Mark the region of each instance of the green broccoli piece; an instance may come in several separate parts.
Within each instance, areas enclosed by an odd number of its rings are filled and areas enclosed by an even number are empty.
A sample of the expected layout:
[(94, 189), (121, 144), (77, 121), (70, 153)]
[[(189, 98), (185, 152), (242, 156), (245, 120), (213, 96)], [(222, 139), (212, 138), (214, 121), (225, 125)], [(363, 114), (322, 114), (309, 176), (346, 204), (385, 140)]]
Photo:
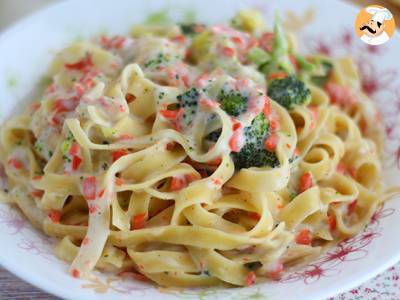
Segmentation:
[(304, 56), (296, 55), (295, 58), (297, 63), (300, 70), (300, 72), (313, 72), (315, 69), (315, 65), (307, 60)]
[(271, 56), (269, 53), (258, 47), (253, 47), (255, 48), (251, 48), (249, 52), (247, 54), (247, 58), (249, 61), (254, 63), (259, 66), (264, 64), (268, 62), (271, 58)]
[(289, 58), (289, 47), (288, 42), (284, 34), (280, 25), (278, 14), (275, 15), (274, 33), (274, 37), (272, 51), (270, 54), (271, 59), (260, 65), (258, 69), (263, 73), (267, 75), (267, 76), (275, 72), (285, 72), (289, 74), (294, 74), (295, 70)]
[(289, 48), (288, 43), (280, 25), (278, 14), (277, 13), (275, 17), (274, 32), (274, 38), (272, 56), (273, 56), (273, 60), (276, 61), (278, 66), (289, 73), (293, 73), (294, 71), (293, 66), (290, 61), (289, 56)]
[(311, 76), (311, 82), (320, 87), (323, 87), (327, 82), (332, 72), (333, 68), (333, 63), (328, 60), (324, 59), (320, 59), (317, 63), (317, 71), (319, 74)]
[(309, 103), (311, 99), (311, 92), (302, 81), (298, 80), (295, 76), (289, 76), (282, 79), (275, 79), (269, 84), (267, 93), (269, 97), (283, 106), (288, 110), (293, 109), (297, 105), (305, 105)]
[[(273, 168), (279, 166), (280, 163), (275, 153), (267, 151), (264, 147), (264, 141), (269, 135), (269, 124), (262, 112), (256, 117), (254, 118), (250, 126), (244, 128), (245, 144), (241, 150), (237, 153), (233, 152), (231, 155), (234, 162), (235, 168), (237, 171), (243, 168), (258, 167), (263, 167), (268, 166)], [(217, 142), (217, 141), (221, 134), (221, 128), (208, 134), (205, 139), (212, 142)]]
[(179, 108), (183, 108), (184, 110), (183, 118), (183, 122), (186, 126), (191, 124), (191, 122), (192, 122), (198, 106), (198, 101), (200, 97), (200, 94), (197, 88), (192, 88), (177, 96), (178, 104)]
[(258, 139), (264, 139), (267, 134), (268, 134), (269, 126), (268, 120), (265, 117), (264, 113), (261, 113), (255, 117), (252, 121), (251, 126), (246, 127), (245, 130), (245, 136), (247, 132), (247, 136)]
[(273, 168), (281, 165), (275, 153), (266, 150), (264, 146), (264, 141), (269, 135), (269, 124), (265, 117), (263, 112), (253, 119), (253, 120), (250, 126), (244, 128), (245, 144), (239, 152), (231, 154), (233, 159), (236, 171), (243, 168), (258, 167), (263, 167), (268, 166)]
[(221, 90), (221, 91), (217, 98), (221, 104), (221, 108), (227, 113), (232, 116), (237, 116), (246, 111), (247, 109), (248, 97), (236, 91), (232, 90), (228, 92)]
[(237, 153), (233, 153), (232, 156), (236, 170), (239, 170), (243, 168), (258, 167), (263, 167), (268, 166), (272, 168), (279, 167), (280, 163), (275, 153), (274, 152), (270, 152), (259, 146), (253, 143), (247, 143), (241, 150), (241, 151)]

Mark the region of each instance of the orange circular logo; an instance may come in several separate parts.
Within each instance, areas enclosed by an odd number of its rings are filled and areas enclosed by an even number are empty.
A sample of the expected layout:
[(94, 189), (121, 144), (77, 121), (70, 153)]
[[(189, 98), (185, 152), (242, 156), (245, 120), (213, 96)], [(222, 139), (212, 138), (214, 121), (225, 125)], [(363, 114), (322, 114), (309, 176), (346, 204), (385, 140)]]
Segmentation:
[(379, 45), (387, 42), (392, 36), (395, 30), (395, 22), (393, 14), (386, 8), (382, 6), (378, 5), (370, 5), (360, 10), (355, 22), (355, 29), (356, 33), (362, 41), (370, 45)]

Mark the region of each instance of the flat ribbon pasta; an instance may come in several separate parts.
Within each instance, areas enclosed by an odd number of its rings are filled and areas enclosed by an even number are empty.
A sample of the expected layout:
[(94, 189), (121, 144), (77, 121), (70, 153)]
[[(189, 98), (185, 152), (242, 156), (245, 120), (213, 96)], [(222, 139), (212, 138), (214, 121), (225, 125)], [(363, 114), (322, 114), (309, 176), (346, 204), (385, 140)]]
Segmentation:
[[(51, 81), (40, 99), (22, 114), (7, 121), (1, 129), (0, 201), (16, 204), (33, 225), (59, 240), (54, 252), (58, 257), (71, 263), (70, 273), (75, 277), (89, 277), (94, 268), (118, 274), (130, 273), (138, 279), (144, 277), (162, 286), (189, 287), (224, 285), (252, 285), (258, 277), (279, 278), (285, 268), (297, 266), (315, 258), (332, 245), (361, 231), (384, 201), (397, 192), (396, 188), (386, 190), (382, 180), (382, 155), (383, 135), (378, 113), (372, 101), (361, 90), (357, 69), (349, 58), (328, 59), (317, 56), (300, 59), (280, 36), (277, 26), (273, 46), (265, 43), (264, 27), (255, 29), (253, 22), (246, 22), (245, 13), (234, 23), (240, 30), (221, 25), (150, 26), (142, 25), (132, 31), (133, 37), (98, 37), (89, 42), (75, 43), (58, 53), (49, 70)], [(276, 93), (270, 93), (275, 80), (293, 80), (296, 85)], [(328, 74), (309, 74), (321, 59), (326, 59), (324, 67), (332, 71)], [(288, 103), (303, 88), (304, 102)], [(291, 61), (297, 59), (299, 64), (294, 68)]]

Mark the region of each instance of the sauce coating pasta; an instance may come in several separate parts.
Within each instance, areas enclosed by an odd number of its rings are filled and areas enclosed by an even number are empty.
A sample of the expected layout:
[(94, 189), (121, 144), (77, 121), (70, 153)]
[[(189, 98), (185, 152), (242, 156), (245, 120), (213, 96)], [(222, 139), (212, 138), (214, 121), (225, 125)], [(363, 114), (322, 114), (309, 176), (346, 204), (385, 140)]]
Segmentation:
[(379, 114), (373, 103), (361, 90), (357, 70), (350, 59), (298, 55), (277, 23), (271, 31), (255, 11), (241, 11), (228, 25), (179, 24), (168, 26), (141, 25), (134, 28), (131, 36), (98, 37), (71, 45), (57, 54), (49, 69), (50, 83), (38, 101), (33, 103), (24, 113), (9, 120), (1, 129), (2, 200), (16, 204), (34, 225), (59, 240), (54, 252), (58, 257), (71, 263), (70, 274), (77, 278), (89, 276), (94, 268), (117, 273), (133, 273), (133, 277), (150, 280), (162, 286), (188, 287), (220, 285), (250, 285), (265, 278), (278, 279), (284, 271), (316, 258), (328, 248), (362, 230), (385, 199), (381, 160), (383, 137)]

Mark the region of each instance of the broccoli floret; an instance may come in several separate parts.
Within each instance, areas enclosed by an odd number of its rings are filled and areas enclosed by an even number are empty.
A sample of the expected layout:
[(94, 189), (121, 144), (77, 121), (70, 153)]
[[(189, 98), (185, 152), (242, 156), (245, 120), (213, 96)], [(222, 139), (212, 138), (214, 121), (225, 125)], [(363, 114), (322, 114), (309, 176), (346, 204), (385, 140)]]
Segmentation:
[(293, 109), (297, 105), (304, 105), (308, 104), (311, 99), (311, 93), (304, 83), (293, 76), (289, 76), (282, 79), (276, 79), (271, 82), (268, 87), (268, 96), (289, 110)]
[[(236, 170), (239, 170), (243, 168), (258, 167), (263, 167), (268, 166), (273, 168), (279, 166), (280, 163), (275, 153), (268, 151), (264, 148), (264, 142), (269, 134), (269, 125), (263, 113), (262, 113), (255, 117), (250, 126), (244, 128), (245, 144), (239, 152), (234, 152), (231, 154)], [(221, 128), (210, 133), (206, 136), (206, 140), (216, 143), (221, 134)]]
[(264, 113), (260, 113), (260, 114), (256, 116), (253, 120), (251, 124), (251, 126), (245, 128), (245, 136), (246, 134), (250, 137), (258, 139), (264, 139), (265, 137), (268, 133), (269, 128), (269, 124), (266, 118), (265, 117)]
[(221, 104), (221, 108), (230, 115), (233, 116), (237, 116), (247, 110), (247, 107), (248, 97), (236, 91), (232, 90), (228, 92), (221, 90), (220, 94), (218, 95), (218, 99)]
[(258, 167), (263, 167), (268, 166), (273, 168), (279, 166), (279, 161), (275, 153), (266, 150), (264, 146), (264, 140), (268, 137), (269, 133), (269, 124), (265, 117), (263, 113), (254, 118), (250, 126), (244, 128), (245, 144), (240, 151), (236, 153), (232, 153), (232, 158), (234, 162), (235, 168), (237, 171), (243, 168)]
[(190, 124), (193, 120), (193, 118), (196, 113), (198, 102), (200, 95), (199, 91), (195, 88), (191, 88), (182, 94), (178, 95), (177, 98), (179, 106), (179, 107), (184, 109), (183, 120), (183, 122), (186, 126)]
[(237, 171), (243, 168), (258, 167), (263, 167), (268, 166), (273, 168), (279, 166), (279, 160), (274, 152), (270, 152), (259, 146), (253, 143), (246, 143), (241, 151), (232, 155), (233, 157), (235, 168)]

